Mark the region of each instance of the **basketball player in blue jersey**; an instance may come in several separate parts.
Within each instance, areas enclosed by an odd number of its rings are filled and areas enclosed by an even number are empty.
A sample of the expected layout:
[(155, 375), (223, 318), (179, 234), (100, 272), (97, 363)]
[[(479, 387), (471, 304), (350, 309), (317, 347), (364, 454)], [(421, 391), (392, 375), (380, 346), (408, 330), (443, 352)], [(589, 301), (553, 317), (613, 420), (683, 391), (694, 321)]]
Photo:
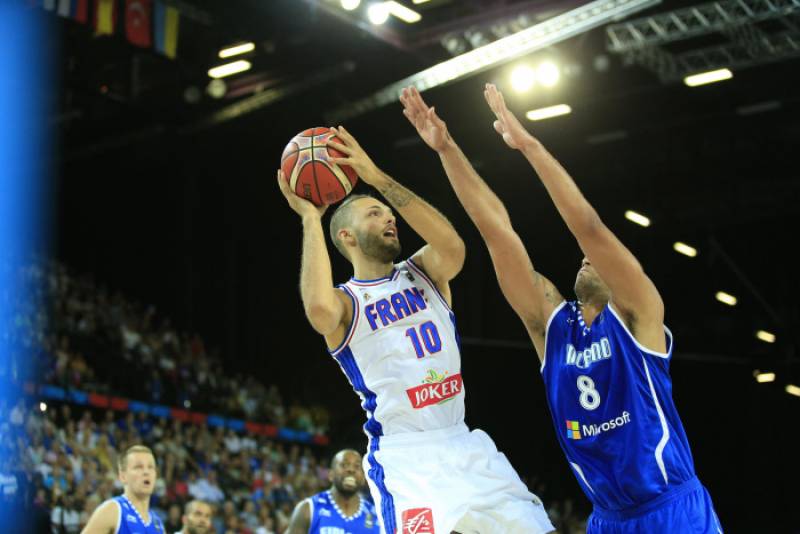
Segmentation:
[(330, 354), (334, 357), (360, 399), (367, 419), (364, 429), (370, 442), (363, 463), (382, 532), (389, 534), (447, 534), (451, 532), (493, 534), (533, 534), (553, 531), (541, 502), (525, 486), (504, 455), (498, 451), (486, 432), (468, 429), (464, 421), (464, 382), (461, 375), (459, 340), (451, 307), (450, 281), (461, 269), (465, 254), (464, 243), (446, 218), (430, 205), (380, 170), (343, 127), (335, 131), (344, 144), (328, 143), (347, 156), (334, 161), (352, 166), (364, 182), (376, 188), (427, 244), (405, 261), (396, 262), (401, 250), (394, 211), (375, 197), (350, 195), (337, 208), (330, 221), (331, 241), (353, 266), (354, 277), (335, 288), (321, 221), (323, 210), (290, 191), (279, 170), (278, 183), (290, 207), (302, 217), (303, 241), (300, 289), (305, 312), (313, 328), (324, 337)]
[(123, 494), (113, 498), (100, 505), (93, 513), (81, 534), (166, 534), (162, 520), (155, 514), (150, 514), (149, 503), (158, 477), (155, 458), (150, 448), (140, 445), (136, 445), (127, 449), (118, 461), (118, 476), (124, 487)]
[(332, 485), (330, 489), (303, 500), (296, 506), (290, 522), (287, 534), (379, 534), (379, 530), (377, 514), (372, 503), (363, 498), (360, 493), (365, 484), (361, 455), (353, 450), (341, 450), (333, 459), (329, 476)]
[(575, 282), (576, 301), (565, 301), (554, 285), (534, 268), (523, 244), (514, 230), (504, 205), (479, 176), (448, 133), (444, 123), (413, 88), (403, 91), (404, 114), (421, 133), (436, 127), (443, 141), (433, 147), (438, 153), (452, 187), (487, 244), (503, 294), (524, 323), (541, 361), (541, 371), (558, 439), (582, 489), (595, 507), (586, 531), (590, 534), (722, 533), (709, 494), (696, 477), (689, 445), (672, 399), (669, 364), (673, 349), (670, 331), (663, 325), (664, 306), (658, 291), (631, 252), (607, 228), (572, 179), (534, 136), (530, 135), (507, 108), (500, 92), (492, 85), (487, 85), (484, 96), (497, 119), (493, 125), (508, 146), (523, 153), (535, 170), (585, 255)]

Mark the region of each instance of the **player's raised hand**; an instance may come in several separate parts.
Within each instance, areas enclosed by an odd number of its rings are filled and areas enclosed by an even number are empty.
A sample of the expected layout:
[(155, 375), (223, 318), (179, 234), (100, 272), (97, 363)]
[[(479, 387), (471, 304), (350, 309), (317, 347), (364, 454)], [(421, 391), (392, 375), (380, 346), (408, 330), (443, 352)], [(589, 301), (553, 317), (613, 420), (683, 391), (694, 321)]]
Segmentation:
[(343, 153), (347, 157), (341, 157), (337, 158), (331, 157), (329, 161), (341, 165), (348, 165), (355, 169), (360, 178), (365, 182), (374, 186), (374, 181), (381, 175), (380, 171), (357, 141), (343, 126), (330, 129), (341, 142), (329, 141), (325, 144), (330, 147)]
[(487, 102), (493, 113), (495, 114), (494, 129), (500, 134), (507, 145), (514, 149), (521, 150), (529, 146), (538, 142), (535, 137), (526, 130), (512, 112), (508, 110), (502, 94), (494, 84), (486, 84), (484, 95)]
[(442, 151), (452, 144), (452, 139), (449, 134), (445, 122), (440, 119), (433, 108), (427, 106), (416, 87), (411, 86), (403, 89), (400, 98), (403, 108), (403, 113), (415, 128), (420, 136), (427, 145), (438, 152)]
[(290, 188), (282, 170), (277, 170), (277, 180), (280, 189), (292, 210), (302, 217), (309, 215), (315, 215), (321, 217), (327, 209), (327, 205), (318, 207), (306, 199), (301, 197), (293, 192)]

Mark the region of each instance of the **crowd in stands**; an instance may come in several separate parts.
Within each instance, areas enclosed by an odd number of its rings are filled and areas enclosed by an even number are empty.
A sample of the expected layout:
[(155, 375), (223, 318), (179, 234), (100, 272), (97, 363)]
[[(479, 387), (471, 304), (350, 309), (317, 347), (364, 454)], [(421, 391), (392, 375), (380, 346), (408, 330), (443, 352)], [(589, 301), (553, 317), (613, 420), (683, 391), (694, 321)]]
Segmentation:
[[(133, 444), (146, 444), (155, 452), (160, 474), (151, 506), (164, 519), (168, 533), (179, 531), (182, 505), (195, 497), (215, 504), (214, 527), (218, 534), (260, 534), (283, 533), (296, 502), (328, 487), (328, 451), (217, 428), (154, 418), (150, 415), (60, 404), (48, 406), (21, 395), (0, 401), (0, 504), (30, 518), (26, 532), (78, 533), (98, 504), (121, 491), (116, 468), (117, 455)], [(10, 262), (0, 262), (0, 274), (16, 281), (15, 292), (0, 295), (14, 311), (14, 316), (0, 325), (0, 340), (11, 357), (0, 361), (0, 382), (21, 393), (23, 383), (41, 383), (212, 413), (316, 433), (328, 432), (330, 413), (323, 407), (286, 406), (277, 387), (260, 383), (255, 378), (227, 375), (218, 351), (208, 348), (199, 335), (178, 331), (167, 318), (159, 317), (154, 308), (137, 304), (95, 283), (91, 277), (74, 276), (59, 262), (35, 263), (13, 269)], [(547, 503), (552, 521), (563, 533), (585, 532), (585, 521), (569, 501)], [(545, 490), (534, 479), (530, 488), (546, 500)], [(133, 375), (148, 380), (130, 380)]]
[(273, 441), (264, 437), (239, 434), (221, 427), (212, 430), (204, 425), (183, 424), (179, 421), (155, 420), (146, 415), (108, 411), (99, 414), (87, 408), (77, 414), (68, 403), (57, 407), (29, 406), (23, 397), (14, 405), (0, 404), (0, 428), (5, 461), (0, 467), (0, 483), (5, 500), (33, 503), (30, 514), (49, 515), (52, 532), (78, 533), (98, 504), (122, 491), (116, 468), (119, 453), (136, 444), (145, 444), (155, 452), (160, 475), (150, 506), (164, 519), (168, 532), (179, 531), (182, 506), (191, 499), (202, 499), (216, 507), (214, 523), (217, 533), (236, 534), (268, 534), (284, 532), (295, 503), (328, 487), (328, 461), (323, 462), (308, 447)]
[[(11, 273), (20, 288), (29, 288), (30, 298), (22, 299), (20, 294), (12, 304), (18, 311), (6, 334), (16, 342), (20, 358), (29, 358), (32, 351), (36, 359), (28, 367), (28, 376), (52, 385), (101, 393), (107, 393), (162, 405), (190, 408), (200, 412), (223, 413), (228, 416), (325, 435), (329, 425), (329, 411), (323, 406), (306, 407), (296, 404), (287, 407), (277, 387), (261, 383), (253, 375), (226, 374), (218, 349), (208, 347), (198, 334), (179, 331), (168, 318), (159, 316), (155, 308), (130, 301), (117, 292), (111, 292), (88, 276), (73, 276), (61, 263), (49, 262), (30, 265)], [(10, 268), (7, 261), (1, 268)], [(144, 378), (131, 381), (132, 376)]]

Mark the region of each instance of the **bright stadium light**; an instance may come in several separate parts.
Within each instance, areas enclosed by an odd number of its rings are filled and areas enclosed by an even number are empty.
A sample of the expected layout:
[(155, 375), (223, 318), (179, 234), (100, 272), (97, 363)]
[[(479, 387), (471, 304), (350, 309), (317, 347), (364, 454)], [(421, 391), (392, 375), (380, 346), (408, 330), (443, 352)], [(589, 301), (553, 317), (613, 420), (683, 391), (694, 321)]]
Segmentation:
[(421, 20), (421, 15), (415, 11), (393, 0), (386, 2), (389, 13), (394, 16), (407, 23), (415, 23)]
[(718, 291), (716, 294), (716, 298), (718, 301), (730, 306), (735, 306), (738, 302), (736, 297), (723, 291)]
[(631, 210), (625, 211), (625, 218), (630, 221), (641, 226), (645, 227), (649, 227), (651, 223), (650, 218)]
[(226, 58), (245, 53), (252, 52), (255, 48), (255, 44), (252, 42), (248, 42), (237, 45), (225, 48), (220, 50), (218, 54), (220, 58)]
[(240, 60), (209, 69), (208, 74), (210, 78), (220, 78), (228, 76), (249, 70), (252, 66), (250, 62), (245, 60)]
[(529, 90), (534, 84), (536, 80), (536, 74), (532, 69), (525, 65), (519, 65), (511, 72), (511, 84), (513, 89), (518, 92), (524, 92)]
[(527, 119), (533, 121), (537, 121), (551, 118), (571, 113), (571, 107), (566, 104), (558, 104), (560, 105), (550, 106), (529, 111), (525, 114)]
[(785, 388), (785, 391), (790, 394), (796, 396), (800, 397), (800, 387), (797, 386), (792, 384), (788, 384)]
[(697, 252), (696, 248), (681, 242), (675, 242), (673, 246), (674, 250), (679, 253), (689, 257), (697, 257)]
[(387, 105), (396, 103), (403, 88), (414, 85), (421, 92), (488, 69), (503, 63), (532, 53), (631, 14), (659, 3), (659, 0), (596, 0), (550, 18), (502, 38), (432, 66), (393, 83), (364, 98), (346, 104), (326, 114), (326, 121), (337, 123)]
[(39, 408), (41, 412), (45, 412), (47, 410), (47, 406), (45, 402), (40, 402), (39, 404)]
[(708, 84), (730, 79), (734, 76), (730, 70), (725, 68), (696, 74), (685, 77), (684, 82), (687, 86), (692, 87)]
[(758, 383), (767, 383), (774, 382), (776, 378), (775, 372), (763, 372), (757, 369), (754, 373), (755, 378)]
[(756, 338), (767, 343), (774, 343), (776, 339), (775, 334), (762, 330), (758, 330), (756, 333)]
[(536, 78), (540, 84), (546, 87), (552, 87), (556, 85), (560, 78), (560, 69), (553, 63), (548, 61), (541, 64), (536, 71)]
[(388, 4), (388, 2), (377, 2), (370, 5), (367, 11), (368, 18), (371, 23), (377, 25), (382, 25), (387, 21), (390, 15)]
[(360, 0), (341, 0), (341, 5), (343, 9), (350, 11), (354, 10), (358, 8), (360, 4)]

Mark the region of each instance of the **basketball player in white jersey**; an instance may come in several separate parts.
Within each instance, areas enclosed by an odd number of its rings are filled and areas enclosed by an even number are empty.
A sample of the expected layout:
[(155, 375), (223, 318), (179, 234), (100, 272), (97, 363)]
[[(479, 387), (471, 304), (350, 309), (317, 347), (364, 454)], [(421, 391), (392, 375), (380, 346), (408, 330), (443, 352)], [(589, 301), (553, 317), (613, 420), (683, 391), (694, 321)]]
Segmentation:
[[(538, 498), (529, 492), (503, 454), (498, 452), (490, 437), (480, 430), (469, 431), (464, 422), (464, 388), (460, 370), (459, 341), (452, 310), (449, 281), (459, 273), (465, 256), (464, 244), (448, 220), (433, 207), (377, 168), (350, 133), (340, 126), (335, 133), (345, 144), (328, 143), (347, 156), (332, 161), (352, 166), (364, 182), (378, 190), (392, 207), (370, 196), (351, 195), (337, 208), (330, 221), (330, 235), (335, 246), (353, 265), (354, 277), (335, 288), (321, 221), (325, 208), (318, 208), (290, 191), (280, 170), (278, 184), (291, 208), (301, 217), (304, 231), (301, 271), (301, 294), (306, 314), (313, 328), (320, 333), (359, 397), (368, 419), (364, 427), (370, 443), (363, 463), (382, 531), (388, 534), (449, 534), (452, 530), (464, 534), (534, 534), (554, 531)], [(395, 263), (401, 251), (394, 209), (428, 243), (407, 260)]]

